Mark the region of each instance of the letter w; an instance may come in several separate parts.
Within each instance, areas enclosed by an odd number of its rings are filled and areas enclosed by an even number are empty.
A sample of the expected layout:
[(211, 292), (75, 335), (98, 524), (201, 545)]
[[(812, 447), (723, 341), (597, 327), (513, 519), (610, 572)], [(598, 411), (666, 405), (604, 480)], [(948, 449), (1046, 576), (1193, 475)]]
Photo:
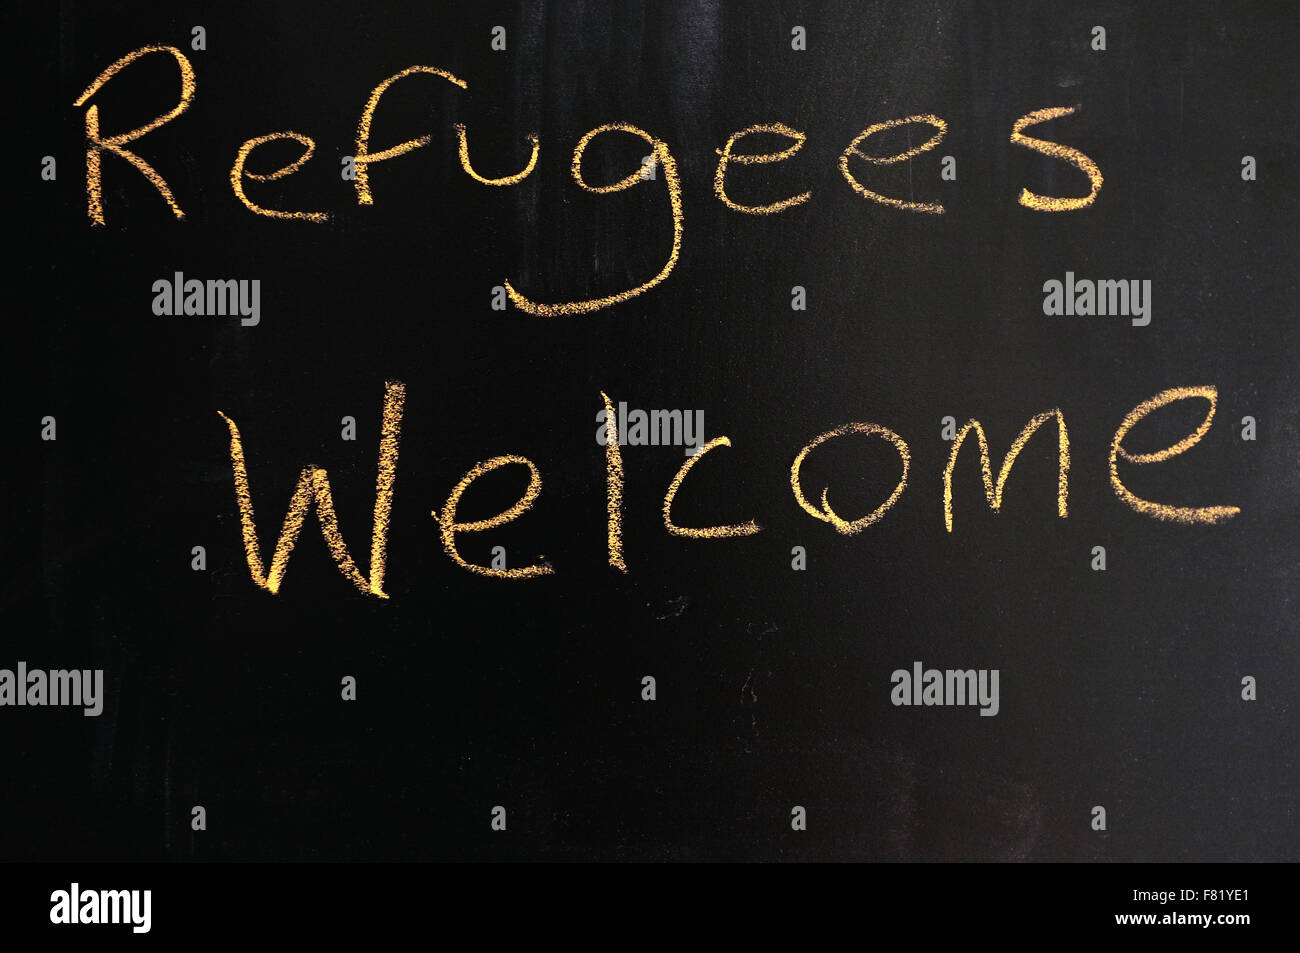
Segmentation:
[(1045, 423), (1054, 417), (1058, 420), (1059, 467), (1058, 472), (1058, 514), (1060, 518), (1067, 518), (1068, 474), (1070, 461), (1068, 433), (1062, 412), (1058, 409), (1052, 409), (1036, 416), (1027, 423), (1013, 443), (1004, 461), (995, 484), (992, 475), (992, 468), (986, 436), (978, 420), (973, 419), (967, 422), (956, 435), (944, 474), (944, 514), (947, 531), (952, 533), (952, 476), (962, 443), (970, 431), (974, 430), (978, 440), (985, 493), (991, 509), (995, 512), (1000, 511), (1004, 488), (1016, 458), (1030, 437)]
[(255, 584), (273, 594), (277, 593), (287, 568), (289, 558), (311, 505), (315, 502), (317, 519), (332, 556), (344, 575), (360, 590), (383, 599), (389, 598), (383, 591), (389, 521), (395, 477), (405, 387), (400, 381), (387, 381), (385, 391), (373, 525), (369, 581), (362, 575), (349, 553), (339, 529), (327, 473), (324, 469), (310, 465), (301, 472), (273, 555), (269, 575), (264, 570), (240, 434), (235, 422), (218, 410), (230, 431), (230, 450), (236, 495), (240, 513), (244, 546), (251, 575)]

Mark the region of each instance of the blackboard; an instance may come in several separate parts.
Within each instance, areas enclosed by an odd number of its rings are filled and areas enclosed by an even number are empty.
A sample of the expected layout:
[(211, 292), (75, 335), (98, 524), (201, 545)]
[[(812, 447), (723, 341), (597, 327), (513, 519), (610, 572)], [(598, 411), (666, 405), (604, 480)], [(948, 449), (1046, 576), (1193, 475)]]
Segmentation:
[[(1288, 4), (698, 3), (119, 5), (51, 7), (17, 53), (28, 66), (14, 176), (35, 210), (12, 250), (37, 350), (11, 354), (10, 376), (24, 383), (10, 472), (39, 486), (11, 497), (10, 563), (3, 668), (103, 670), (103, 713), (27, 705), (0, 708), (7, 763), (5, 860), (946, 860), (1191, 861), (1297, 860), (1297, 547), (1296, 16)], [(404, 385), (382, 599), (340, 573), (311, 510), (275, 594), (256, 584), (246, 553), (227, 419), (238, 427), (265, 565), (305, 467), (326, 472), (341, 535), (361, 575), (368, 575), (386, 381)], [(814, 439), (852, 422), (886, 428), (907, 446), (907, 487), (875, 523), (848, 534), (798, 505), (790, 470)], [(904, 462), (881, 429), (830, 437), (803, 456), (800, 482), (811, 509), (858, 520), (891, 498)], [(467, 564), (554, 570), (532, 578), (492, 579), (449, 557), (437, 514), (474, 466), (507, 454), (535, 465), (541, 491), (508, 526), (456, 535)], [(682, 411), (714, 446), (692, 464), (671, 505), (675, 526), (757, 526), (757, 532), (695, 539), (668, 531), (662, 509), (686, 448), (621, 441), (621, 568), (611, 565), (605, 399), (617, 411)], [(100, 225), (87, 198), (87, 108), (96, 105), (103, 135), (131, 131), (178, 104), (181, 66), (167, 50), (143, 55), (75, 104), (113, 62), (149, 45), (175, 48), (194, 70), (194, 95), (184, 112), (128, 145), (164, 179), (182, 215), (122, 156), (103, 151)], [(1117, 479), (1137, 497), (1184, 508), (1233, 507), (1216, 522), (1175, 522), (1125, 502), (1111, 477), (1112, 440), (1134, 407), (1181, 387), (1199, 390), (1148, 414), (1125, 440), (1132, 456), (1174, 447), (1215, 412), (1196, 445), (1159, 464), (1118, 460)], [(321, 213), (325, 220), (271, 218), (245, 207), (230, 182), (240, 144), (286, 130), (311, 138), (313, 156), (281, 179), (236, 178), (259, 208)], [(157, 314), (155, 281), (258, 280), (257, 324), (234, 315)], [(895, 704), (895, 671), (998, 671), (998, 706)], [(1045, 314), (1046, 283), (1068, 278), (1146, 289), (1147, 314)], [(1026, 422), (1055, 409), (1019, 454), (993, 512), (970, 429), (952, 470), (951, 529), (945, 524), (944, 479), (956, 429), (974, 418), (987, 436), (993, 477)], [(521, 500), (530, 471), (517, 461), (473, 480), (457, 510), (460, 523), (487, 520)], [(370, 154), (425, 136), (425, 145), (368, 166), (369, 205), (348, 173), (366, 100), (384, 80), (414, 65), (439, 68), (393, 82), (374, 107)], [(735, 210), (714, 191), (720, 152), (736, 132), (774, 123), (789, 129), (736, 139), (733, 153), (787, 157), (730, 164), (724, 191), (739, 206), (808, 197), (769, 215)], [(1013, 141), (1018, 119), (1062, 109), (1021, 133), (1075, 149), (1099, 169), (1099, 189), (1077, 163)], [(301, 158), (302, 144), (281, 139), (252, 149), (245, 170), (264, 176)], [(651, 288), (583, 314), (530, 313), (518, 304), (601, 300), (649, 283)], [(1059, 420), (1069, 431), (1068, 501), (1060, 515)], [(1059, 211), (1026, 206), (1021, 192), (1092, 202)], [(672, 178), (680, 185), (680, 250), (673, 262)]]

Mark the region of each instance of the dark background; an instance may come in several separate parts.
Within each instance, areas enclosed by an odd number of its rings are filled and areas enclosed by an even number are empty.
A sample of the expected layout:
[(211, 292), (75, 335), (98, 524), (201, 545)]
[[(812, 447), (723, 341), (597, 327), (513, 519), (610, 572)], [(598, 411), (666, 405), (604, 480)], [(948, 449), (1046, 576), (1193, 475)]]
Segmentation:
[[(0, 711), (4, 859), (498, 859), (1297, 860), (1297, 510), (1296, 14), (1290, 4), (691, 3), (325, 6), (52, 5), (15, 44), (27, 70), (16, 181), (35, 209), (15, 252), (41, 348), (10, 355), (11, 377), (25, 380), (10, 475), (38, 474), (36, 490), (11, 494), (2, 666), (105, 668), (108, 699), (101, 718), (56, 708)], [(221, 409), (240, 424), (266, 561), (301, 467), (328, 469), (343, 534), (365, 570), (384, 380), (408, 385), (384, 602), (359, 594), (337, 570), (309, 517), (278, 597), (254, 587), (244, 560)], [(177, 223), (148, 182), (118, 158), (104, 157), (105, 229), (86, 219), (80, 92), (117, 57), (151, 42), (181, 46), (198, 72), (191, 110), (132, 146), (166, 178), (188, 218)], [(582, 193), (568, 175), (573, 146), (588, 129), (619, 120), (667, 141), (682, 172), (685, 230), (680, 263), (662, 286), (594, 315), (548, 318), (490, 310), (491, 288), (506, 279), (543, 302), (598, 296), (639, 284), (662, 267), (671, 234), (663, 179), (612, 196)], [(764, 532), (743, 540), (683, 540), (666, 533), (659, 512), (680, 448), (626, 447), (625, 577), (605, 566), (604, 454), (594, 439), (601, 390), (635, 408), (703, 408), (707, 435), (732, 438), (691, 473), (675, 507), (687, 525), (758, 520)], [(814, 436), (851, 419), (888, 425), (912, 446), (910, 485), (882, 522), (847, 538), (799, 510), (788, 487), (792, 458)], [(1122, 471), (1137, 494), (1177, 504), (1241, 506), (1226, 525), (1186, 527), (1149, 520), (1115, 499), (1106, 474), (1109, 438), (1130, 408), (1167, 387), (1217, 385), (1220, 414), (1200, 446), (1167, 464)], [(469, 559), (503, 544), (513, 567), (547, 557), (558, 574), (532, 582), (478, 579), (445, 557), (430, 513), (474, 463), (507, 452), (532, 458), (544, 484), (533, 510), (503, 530), (462, 537)], [(1069, 519), (1056, 518), (1054, 432), (1026, 446), (997, 516), (984, 503), (973, 445), (958, 464), (954, 533), (943, 530), (941, 418), (982, 420), (997, 464), (1029, 416), (1059, 405), (1073, 445)], [(947, 205), (945, 216), (916, 215), (863, 201), (839, 175), (837, 156), (870, 124), (929, 111), (949, 122), (945, 142), (905, 165), (856, 172), (879, 191)], [(874, 509), (898, 480), (898, 459), (879, 442), (851, 438), (824, 446), (804, 466), (804, 488), (852, 516)], [(327, 225), (263, 220), (235, 200), (227, 175), (240, 142), (286, 128), (314, 137), (317, 156), (296, 176), (248, 189), (263, 205), (330, 212)], [(711, 193), (716, 151), (735, 130), (776, 121), (809, 136), (792, 161), (736, 169), (731, 194), (757, 204), (812, 189), (808, 204), (767, 218), (729, 211)], [(1100, 164), (1106, 184), (1092, 209), (1047, 215), (1017, 206), (1018, 190), (1081, 195), (1081, 173), (1008, 143), (1012, 121), (1033, 109), (1075, 105), (1080, 111), (1029, 133), (1078, 147)], [(917, 660), (941, 668), (999, 668), (1002, 710), (891, 707), (889, 674)], [(153, 316), (151, 282), (173, 274), (262, 280), (262, 321)], [(1041, 284), (1070, 270), (1083, 278), (1151, 278), (1154, 319), (1044, 317)], [(415, 63), (452, 70), (469, 90), (424, 76), (394, 85), (375, 113), (372, 150), (431, 132), (432, 146), (371, 168), (372, 208), (338, 174), (371, 88)], [(179, 92), (174, 61), (151, 55), (97, 96), (105, 133), (133, 128), (172, 106)], [(521, 168), (530, 132), (542, 138), (539, 169), (519, 186), (495, 190), (468, 179), (456, 161), (454, 122), (467, 123), (476, 168), (492, 176)], [(622, 178), (648, 149), (614, 134), (588, 149), (590, 180)], [(1194, 428), (1205, 404), (1190, 400), (1152, 417), (1132, 439), (1150, 451)], [(525, 480), (517, 467), (477, 483), (461, 514), (483, 518), (515, 500)], [(249, 166), (266, 172), (297, 154), (260, 151)], [(34, 439), (44, 414), (58, 417), (57, 443)], [(36, 177), (43, 154), (59, 158), (57, 183)], [(1258, 182), (1240, 180), (1242, 155), (1258, 157)], [(1241, 676), (1259, 679), (1259, 701), (1240, 700)], [(507, 833), (488, 829), (495, 804), (509, 809)], [(1259, 419), (1257, 442), (1238, 439), (1243, 415)], [(339, 440), (342, 415), (358, 418), (358, 441)], [(342, 676), (358, 678), (358, 702), (339, 700)], [(957, 181), (939, 180), (940, 156), (957, 157)], [(790, 311), (791, 286), (807, 287), (808, 311)], [(208, 571), (190, 571), (191, 546), (207, 547)], [(1108, 51), (1088, 48), (1093, 24), (1107, 27)], [(188, 50), (192, 25), (207, 28), (207, 51)], [(807, 27), (809, 50), (790, 50), (791, 26)], [(639, 700), (644, 674), (658, 678), (658, 701)], [(1092, 805), (1108, 808), (1108, 831), (1090, 830)], [(808, 571), (790, 570), (791, 546), (807, 547)], [(808, 808), (808, 831), (789, 829), (794, 804)], [(1094, 545), (1106, 546), (1109, 571), (1089, 570)], [(193, 804), (207, 808), (208, 830), (190, 831)], [(488, 47), (496, 24), (507, 27), (508, 51)]]

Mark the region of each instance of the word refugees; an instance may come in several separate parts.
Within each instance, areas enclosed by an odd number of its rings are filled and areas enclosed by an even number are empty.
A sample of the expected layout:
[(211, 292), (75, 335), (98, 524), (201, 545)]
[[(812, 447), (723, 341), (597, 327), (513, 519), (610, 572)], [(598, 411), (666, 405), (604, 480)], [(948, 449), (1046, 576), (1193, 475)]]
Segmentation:
[[(85, 108), (87, 213), (94, 225), (105, 225), (101, 159), (106, 152), (127, 161), (153, 185), (177, 219), (185, 214), (162, 175), (128, 146), (187, 111), (197, 91), (196, 73), (187, 57), (173, 46), (145, 46), (126, 54), (103, 71), (72, 104)], [(672, 227), (671, 246), (660, 272), (637, 286), (598, 298), (555, 302), (539, 302), (506, 279), (503, 285), (511, 304), (528, 314), (546, 316), (594, 312), (644, 293), (664, 281), (678, 263), (684, 230), (683, 194), (676, 159), (668, 143), (630, 123), (611, 122), (582, 134), (574, 149), (569, 169), (579, 189), (596, 194), (615, 193), (658, 178), (653, 172), (662, 168)], [(903, 163), (937, 147), (947, 134), (947, 121), (933, 114), (920, 114), (870, 124), (851, 141), (839, 158), (839, 170), (850, 187), (867, 201), (908, 212), (939, 215), (946, 210), (941, 203), (898, 199), (875, 190), (861, 180), (862, 168)], [(133, 63), (150, 54), (172, 55), (180, 71), (180, 97), (169, 111), (130, 131), (110, 135), (103, 130), (98, 105), (91, 101), (112, 78)], [(247, 185), (281, 180), (299, 171), (314, 156), (316, 141), (302, 132), (287, 130), (250, 138), (238, 146), (228, 178), (234, 194), (249, 211), (268, 218), (324, 224), (331, 218), (328, 212), (269, 208), (259, 204), (247, 193)], [(806, 140), (806, 134), (779, 122), (751, 126), (731, 134), (718, 153), (713, 185), (717, 198), (732, 210), (753, 215), (773, 215), (807, 202), (811, 191), (760, 205), (739, 204), (728, 194), (728, 177), (740, 167), (786, 161), (796, 155)], [(371, 124), (383, 96), (393, 85), (412, 77), (431, 77), (465, 90), (467, 82), (436, 66), (414, 65), (387, 77), (372, 90), (360, 114), (350, 171), (358, 205), (374, 205), (369, 176), (374, 166), (429, 145), (434, 137), (428, 133), (386, 148), (372, 147)], [(1086, 208), (1094, 202), (1104, 183), (1097, 163), (1076, 148), (1025, 135), (1025, 129), (1075, 113), (1077, 107), (1058, 106), (1035, 110), (1013, 120), (1010, 143), (1071, 165), (1087, 178), (1088, 193), (1073, 197), (1044, 196), (1022, 188), (1018, 204), (1035, 211), (1058, 212)], [(583, 171), (584, 152), (597, 137), (617, 131), (640, 138), (649, 150), (642, 165), (614, 184), (588, 184)], [(466, 126), (457, 123), (459, 161), (465, 173), (481, 185), (514, 187), (536, 169), (541, 147), (539, 136), (529, 134), (530, 156), (521, 171), (498, 177), (483, 176), (471, 163)], [(868, 139), (888, 130), (920, 124), (934, 130), (922, 143), (897, 154), (881, 155), (866, 150)], [(247, 166), (255, 150), (274, 142), (294, 142), (303, 150), (296, 160), (272, 172), (253, 172)], [(737, 147), (747, 137), (758, 135), (779, 136), (792, 144), (775, 152), (740, 152)]]

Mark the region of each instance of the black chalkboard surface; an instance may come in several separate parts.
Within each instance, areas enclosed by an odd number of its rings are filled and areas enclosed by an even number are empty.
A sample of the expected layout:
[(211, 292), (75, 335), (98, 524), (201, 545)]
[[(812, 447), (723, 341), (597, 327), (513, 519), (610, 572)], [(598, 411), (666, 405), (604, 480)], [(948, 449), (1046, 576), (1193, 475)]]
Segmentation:
[(1298, 494), (1296, 14), (1289, 3), (694, 3), (116, 5), (51, 7), (22, 50), (30, 69), (13, 177), (37, 210), (16, 254), (19, 280), (38, 308), (42, 348), (9, 363), (26, 384), (12, 470), (39, 474), (34, 529), (13, 531), (0, 690), (5, 860), (902, 860), (1297, 861)]

